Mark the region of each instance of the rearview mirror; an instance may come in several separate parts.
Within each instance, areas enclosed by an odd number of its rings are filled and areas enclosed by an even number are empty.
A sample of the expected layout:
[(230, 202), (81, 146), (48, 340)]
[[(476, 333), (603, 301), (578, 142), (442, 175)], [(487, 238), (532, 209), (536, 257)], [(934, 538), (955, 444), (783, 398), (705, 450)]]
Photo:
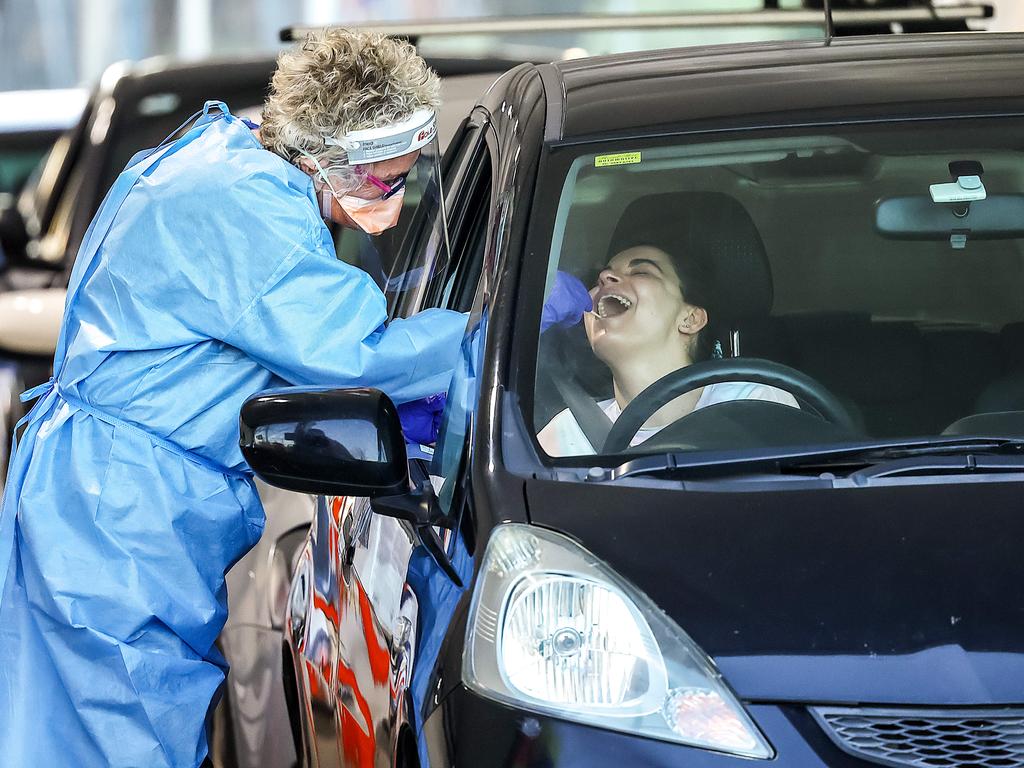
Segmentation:
[(945, 240), (958, 233), (968, 234), (971, 239), (989, 239), (1018, 238), (1024, 236), (1024, 195), (989, 195), (984, 199), (964, 204), (943, 204), (934, 202), (930, 195), (894, 197), (880, 200), (876, 208), (876, 229), (884, 237), (894, 239), (929, 240)]
[(406, 493), (410, 489), (404, 440), (396, 407), (386, 395), (375, 389), (290, 388), (260, 394), (246, 401), (240, 411), (240, 445), (243, 455), (257, 476), (272, 485), (288, 490), (318, 494), (375, 497)]

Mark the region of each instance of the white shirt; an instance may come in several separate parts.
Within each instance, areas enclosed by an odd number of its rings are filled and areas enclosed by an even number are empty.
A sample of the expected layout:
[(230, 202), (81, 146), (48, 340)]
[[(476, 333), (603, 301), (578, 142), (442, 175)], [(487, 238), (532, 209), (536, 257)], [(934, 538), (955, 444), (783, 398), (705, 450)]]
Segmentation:
[[(596, 453), (571, 412), (566, 409), (556, 415), (538, 434), (538, 440), (546, 453), (551, 456), (568, 456), (591, 455)], [(693, 410), (723, 402), (748, 399), (768, 401), (799, 408), (797, 401), (789, 392), (771, 386), (748, 382), (723, 382), (705, 386)], [(622, 413), (615, 398), (597, 403), (614, 423)], [(663, 427), (640, 428), (631, 441), (631, 445), (638, 445), (660, 431)]]

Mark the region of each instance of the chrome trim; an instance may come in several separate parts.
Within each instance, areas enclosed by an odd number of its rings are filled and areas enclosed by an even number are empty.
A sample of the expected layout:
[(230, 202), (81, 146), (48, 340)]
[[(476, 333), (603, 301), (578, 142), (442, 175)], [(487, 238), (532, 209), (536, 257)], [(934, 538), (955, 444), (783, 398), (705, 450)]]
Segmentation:
[[(973, 766), (994, 766), (1017, 765), (1024, 754), (1024, 709), (987, 706), (974, 708), (912, 707), (867, 708), (853, 707), (810, 707), (809, 711), (830, 740), (843, 752), (859, 759), (894, 768), (924, 768), (951, 763), (937, 762), (943, 760), (962, 760)], [(976, 732), (975, 739), (991, 743), (972, 745), (972, 741), (949, 740), (955, 728)], [(913, 745), (911, 739), (930, 739), (944, 744), (927, 746)], [(833, 721), (841, 718), (854, 719), (862, 722), (840, 725)], [(900, 721), (921, 721), (925, 725), (903, 725)], [(920, 736), (916, 731), (934, 731), (934, 736)], [(857, 730), (858, 734), (841, 733), (838, 729)], [(968, 745), (969, 753), (953, 748)], [(935, 750), (948, 750), (947, 754), (936, 754)], [(985, 755), (986, 750), (1002, 753)], [(1010, 733), (999, 732), (1000, 725)], [(884, 727), (872, 729), (872, 724)], [(904, 750), (902, 744), (913, 747)], [(892, 733), (893, 739), (883, 738)], [(894, 741), (902, 746), (894, 748)], [(858, 733), (867, 730), (872, 733)]]
[[(364, 24), (335, 24), (329, 26), (353, 28), (410, 38), (449, 35), (542, 33), (549, 32), (669, 28), (824, 25), (827, 21), (823, 11), (768, 9), (763, 11), (680, 14), (666, 14), (551, 16), (517, 18), (444, 20), (434, 22), (406, 21)], [(832, 10), (834, 25), (850, 27), (934, 21), (978, 20), (992, 17), (992, 7), (986, 4), (931, 7)], [(323, 28), (314, 26), (285, 27), (280, 33), (282, 42), (294, 41)]]

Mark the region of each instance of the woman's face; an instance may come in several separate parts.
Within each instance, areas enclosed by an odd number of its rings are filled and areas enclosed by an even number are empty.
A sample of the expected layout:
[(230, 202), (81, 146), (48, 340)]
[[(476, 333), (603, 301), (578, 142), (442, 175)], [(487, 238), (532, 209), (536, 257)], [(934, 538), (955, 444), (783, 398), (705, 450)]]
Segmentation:
[(601, 272), (591, 293), (594, 310), (584, 316), (585, 329), (595, 354), (609, 365), (636, 359), (638, 355), (671, 356), (676, 359), (683, 354), (689, 363), (689, 351), (696, 334), (707, 324), (707, 315), (704, 309), (690, 305), (684, 300), (679, 277), (669, 256), (659, 249), (649, 246), (637, 246), (618, 253)]
[[(421, 152), (417, 150), (412, 153), (388, 160), (362, 165), (361, 170), (372, 175), (389, 186), (395, 183), (400, 177), (409, 173), (416, 163)], [(342, 226), (358, 230), (360, 228), (340, 205), (337, 199), (332, 196), (330, 202), (330, 214), (327, 218)], [(345, 191), (345, 194), (372, 201), (382, 199), (382, 190), (365, 178), (357, 189)], [(302, 157), (298, 162), (298, 166), (313, 178), (318, 192), (325, 186), (319, 178), (319, 173), (314, 164)]]

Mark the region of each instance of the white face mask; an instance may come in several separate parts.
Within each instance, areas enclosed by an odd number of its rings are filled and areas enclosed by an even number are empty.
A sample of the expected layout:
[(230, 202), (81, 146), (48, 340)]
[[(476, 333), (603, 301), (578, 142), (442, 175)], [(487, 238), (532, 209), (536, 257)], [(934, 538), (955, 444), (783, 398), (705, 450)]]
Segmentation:
[(371, 235), (379, 234), (397, 224), (403, 204), (404, 190), (400, 190), (387, 199), (368, 200), (348, 195), (337, 198), (339, 205), (356, 225), (363, 231)]
[(356, 226), (368, 234), (376, 235), (396, 225), (400, 214), (404, 197), (404, 189), (385, 199), (366, 199), (339, 193), (332, 183), (327, 173), (312, 155), (302, 152), (315, 166), (320, 177), (326, 186), (320, 193), (320, 204), (322, 217), (332, 221), (332, 200), (336, 200), (342, 209)]

